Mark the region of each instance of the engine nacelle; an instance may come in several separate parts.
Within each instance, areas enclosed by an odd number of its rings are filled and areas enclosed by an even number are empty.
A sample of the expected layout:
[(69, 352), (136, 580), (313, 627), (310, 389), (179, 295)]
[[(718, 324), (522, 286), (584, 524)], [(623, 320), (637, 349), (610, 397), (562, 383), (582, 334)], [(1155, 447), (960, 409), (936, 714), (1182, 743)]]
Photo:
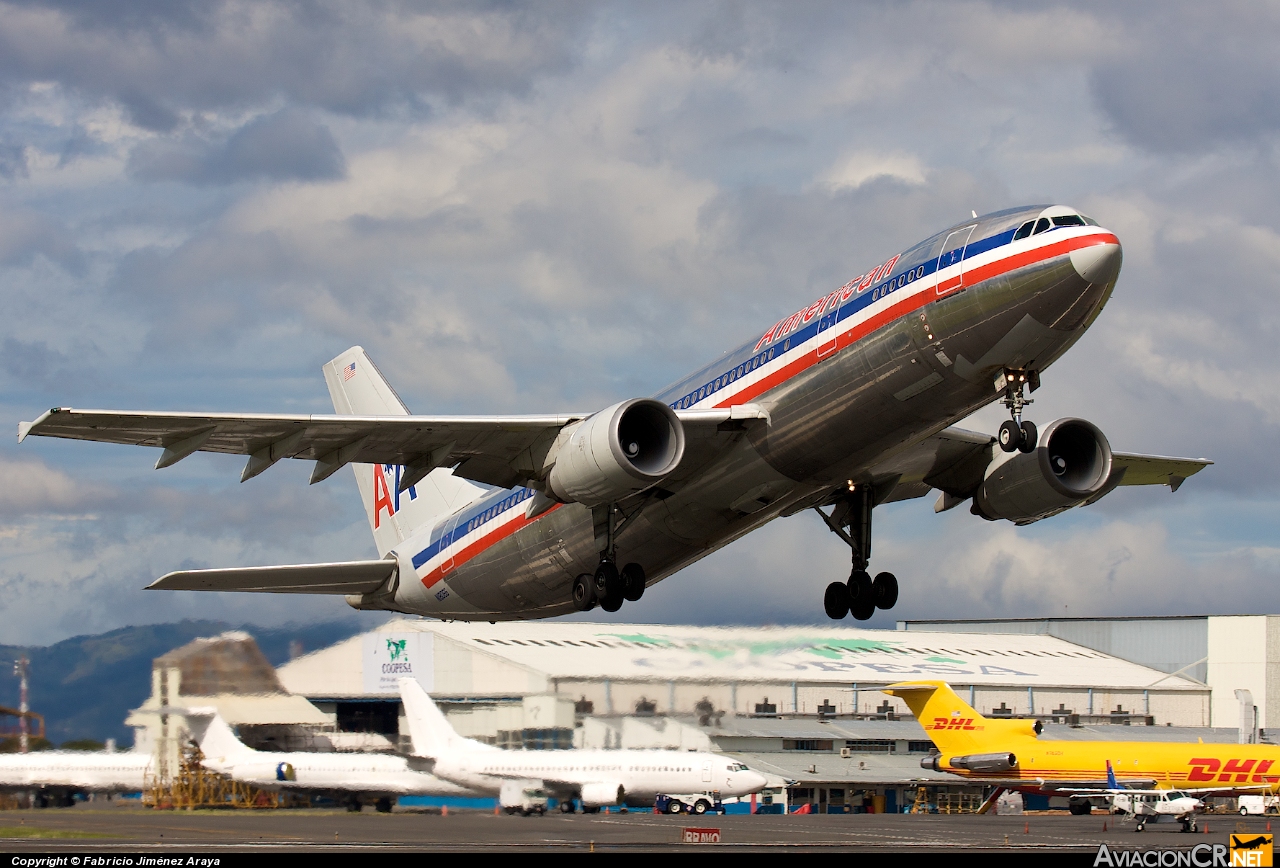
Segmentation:
[(1017, 768), (1017, 759), (1015, 753), (998, 753), (980, 754), (952, 757), (946, 761), (951, 768), (965, 770), (974, 772), (997, 773), (1013, 771)]
[(685, 448), (685, 436), (681, 422), (669, 406), (651, 399), (632, 399), (609, 407), (582, 421), (554, 455), (554, 465), (548, 478), (549, 493), (562, 502), (598, 506), (614, 502), (658, 483), (678, 466)]
[(580, 795), (580, 800), (585, 807), (597, 807), (621, 804), (625, 798), (625, 789), (621, 783), (593, 782), (582, 785)]
[(1029, 453), (1015, 453), (1014, 457), (989, 469), (986, 477), (974, 496), (975, 511), (989, 519), (1007, 519), (1019, 524), (1034, 522), (1080, 504), (1102, 491), (1112, 472), (1112, 455), (1106, 436), (1092, 423), (1076, 418), (1063, 418), (1051, 422), (1041, 431), (1036, 448)]

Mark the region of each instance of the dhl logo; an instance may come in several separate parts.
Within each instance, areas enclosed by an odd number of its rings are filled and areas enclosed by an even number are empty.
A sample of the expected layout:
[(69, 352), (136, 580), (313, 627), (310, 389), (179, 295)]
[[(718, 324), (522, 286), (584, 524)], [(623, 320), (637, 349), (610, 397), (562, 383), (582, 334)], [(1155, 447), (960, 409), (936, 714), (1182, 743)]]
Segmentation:
[(937, 717), (929, 727), (926, 727), (931, 730), (973, 730), (977, 728), (974, 725), (974, 718), (949, 718)]
[(1202, 782), (1217, 781), (1222, 783), (1235, 782), (1273, 783), (1280, 780), (1280, 775), (1267, 775), (1275, 760), (1267, 759), (1260, 760), (1250, 759), (1228, 759), (1224, 762), (1216, 758), (1192, 758), (1188, 761), (1192, 769), (1187, 778), (1188, 781)]

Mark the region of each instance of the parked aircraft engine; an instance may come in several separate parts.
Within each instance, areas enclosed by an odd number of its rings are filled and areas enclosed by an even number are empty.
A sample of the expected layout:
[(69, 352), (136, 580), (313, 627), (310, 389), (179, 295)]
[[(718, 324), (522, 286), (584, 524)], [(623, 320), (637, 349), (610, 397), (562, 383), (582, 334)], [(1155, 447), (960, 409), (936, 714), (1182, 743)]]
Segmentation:
[(619, 783), (593, 782), (582, 785), (580, 795), (580, 800), (585, 807), (597, 807), (621, 804), (625, 798), (625, 788)]
[(980, 754), (952, 757), (946, 761), (951, 768), (979, 772), (997, 773), (1013, 771), (1017, 768), (1017, 759), (1014, 753), (1000, 753)]
[(557, 500), (597, 506), (614, 502), (630, 494), (653, 486), (675, 469), (684, 455), (685, 437), (681, 422), (669, 406), (651, 399), (632, 399), (611, 406), (583, 420), (554, 455), (554, 465), (548, 479), (549, 491)]
[(974, 511), (988, 519), (1007, 519), (1019, 524), (1028, 524), (1080, 504), (1103, 492), (1111, 473), (1112, 457), (1110, 446), (1104, 434), (1092, 423), (1076, 418), (1061, 418), (1050, 423), (1041, 431), (1038, 444), (1030, 453), (1014, 453), (1014, 457), (991, 468), (974, 496)]

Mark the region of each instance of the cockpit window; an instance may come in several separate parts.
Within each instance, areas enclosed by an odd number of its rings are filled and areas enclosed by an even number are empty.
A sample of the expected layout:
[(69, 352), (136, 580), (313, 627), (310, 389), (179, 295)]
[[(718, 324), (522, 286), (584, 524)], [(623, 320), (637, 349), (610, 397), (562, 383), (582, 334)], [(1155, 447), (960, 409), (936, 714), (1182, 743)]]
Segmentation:
[(1050, 221), (1046, 218), (1041, 217), (1036, 223), (1032, 234), (1039, 234), (1050, 229)]
[(1030, 236), (1036, 221), (1028, 221), (1019, 227), (1012, 240), (1020, 240)]
[(1061, 215), (1052, 218), (1054, 226), (1082, 226), (1086, 225), (1084, 219), (1078, 215)]

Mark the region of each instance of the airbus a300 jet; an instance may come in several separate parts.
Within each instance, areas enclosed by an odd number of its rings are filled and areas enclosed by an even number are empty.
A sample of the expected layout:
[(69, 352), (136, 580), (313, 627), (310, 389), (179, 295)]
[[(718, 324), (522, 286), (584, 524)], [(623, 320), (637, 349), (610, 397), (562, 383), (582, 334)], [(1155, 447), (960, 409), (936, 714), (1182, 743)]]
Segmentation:
[[(1120, 485), (1179, 484), (1211, 461), (1114, 452), (1100, 428), (1082, 418), (1059, 418), (1037, 428), (1024, 414), (1047, 369), (1080, 338), (1101, 312), (1116, 284), (1123, 258), (1118, 237), (1072, 207), (1033, 205), (957, 223), (791, 312), (739, 347), (652, 397), (630, 398), (596, 412), (532, 416), (413, 416), (362, 348), (353, 347), (323, 366), (336, 415), (292, 415), (54, 409), (19, 427), (19, 440), (35, 435), (159, 447), (158, 469), (200, 450), (248, 455), (241, 481), (255, 477), (283, 458), (314, 460), (313, 484), (352, 464), (380, 558), (350, 562), (172, 572), (149, 586), (160, 589), (343, 594), (351, 606), (466, 620), (532, 619), (600, 607), (612, 613), (653, 584), (774, 519), (813, 510), (852, 551), (851, 574), (827, 586), (823, 603), (829, 617), (865, 619), (898, 600), (898, 581), (889, 570), (870, 575), (873, 507), (937, 492), (936, 512), (968, 502), (976, 517), (1027, 524), (1100, 499)], [(994, 435), (950, 427), (992, 401), (1002, 401), (1010, 415)]]

